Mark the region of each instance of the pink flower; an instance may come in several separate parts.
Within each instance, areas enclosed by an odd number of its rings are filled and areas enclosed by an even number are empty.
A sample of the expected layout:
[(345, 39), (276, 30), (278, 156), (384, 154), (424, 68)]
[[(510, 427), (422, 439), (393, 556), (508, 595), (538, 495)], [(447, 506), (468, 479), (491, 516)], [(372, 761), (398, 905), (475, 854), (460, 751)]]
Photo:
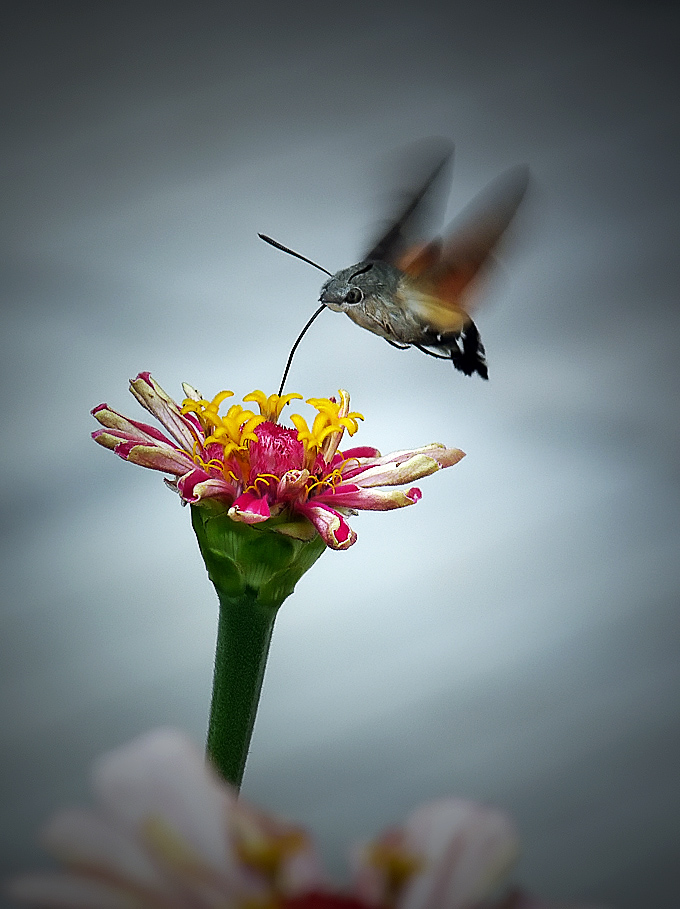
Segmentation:
[(183, 386), (187, 397), (180, 408), (147, 373), (141, 373), (129, 384), (134, 397), (163, 425), (167, 435), (152, 426), (126, 418), (102, 403), (91, 412), (104, 428), (93, 432), (93, 439), (128, 461), (172, 475), (170, 484), (187, 504), (213, 499), (224, 503), (232, 520), (253, 524), (281, 516), (272, 529), (299, 539), (310, 539), (316, 531), (332, 549), (347, 549), (357, 538), (345, 518), (361, 509), (388, 510), (414, 504), (422, 496), (419, 488), (397, 489), (462, 459), (464, 452), (435, 443), (419, 448), (395, 452), (383, 457), (375, 448), (363, 447), (339, 450), (344, 431), (353, 436), (363, 415), (349, 410), (349, 394), (340, 389), (339, 402), (332, 398), (315, 398), (307, 400), (317, 412), (311, 428), (303, 416), (291, 414), (292, 429), (279, 424), (282, 408), (300, 394), (266, 396), (259, 390), (245, 396), (244, 402), (257, 402), (259, 415), (235, 403), (223, 415), (218, 412), (223, 401), (234, 393), (224, 390), (209, 402), (189, 386)]
[(70, 909), (297, 909), (472, 909), (481, 903), (509, 867), (517, 854), (517, 836), (511, 821), (499, 811), (456, 798), (435, 801), (416, 810), (405, 823), (354, 849), (352, 885), (348, 892), (339, 892), (328, 883), (310, 837), (300, 827), (264, 814), (244, 802), (216, 776), (199, 751), (179, 732), (159, 729), (104, 757), (95, 768), (92, 785), (98, 803), (95, 810), (69, 810), (57, 815), (44, 831), (44, 845), (67, 867), (61, 872), (28, 875), (10, 883), (10, 896), (27, 906)]

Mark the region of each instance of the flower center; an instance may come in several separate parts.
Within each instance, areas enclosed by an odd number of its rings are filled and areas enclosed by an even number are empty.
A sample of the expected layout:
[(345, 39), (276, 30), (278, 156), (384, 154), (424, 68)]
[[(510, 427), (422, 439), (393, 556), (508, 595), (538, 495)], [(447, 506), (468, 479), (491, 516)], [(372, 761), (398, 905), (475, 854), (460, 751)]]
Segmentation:
[(234, 403), (223, 416), (219, 414), (220, 405), (234, 393), (225, 389), (209, 401), (200, 397), (194, 389), (185, 386), (188, 396), (182, 404), (182, 414), (191, 416), (191, 423), (204, 432), (202, 441), (197, 438), (192, 455), (196, 464), (207, 472), (222, 471), (228, 481), (233, 481), (239, 486), (244, 483), (247, 491), (259, 497), (273, 490), (287, 472), (306, 471), (301, 485), (306, 486), (305, 497), (317, 486), (334, 486), (341, 478), (338, 470), (328, 473), (328, 468), (334, 461), (344, 431), (352, 435), (357, 431), (361, 413), (349, 411), (349, 394), (339, 389), (339, 402), (334, 398), (312, 398), (306, 401), (318, 411), (311, 428), (300, 414), (291, 414), (294, 429), (281, 426), (278, 422), (282, 409), (294, 399), (302, 397), (297, 393), (265, 396), (263, 391), (257, 390), (244, 397), (244, 402), (256, 401), (260, 410), (260, 416)]
[(265, 420), (254, 429), (256, 440), (251, 441), (249, 448), (250, 470), (250, 482), (254, 481), (257, 476), (272, 475), (280, 479), (287, 470), (299, 470), (303, 468), (305, 457), (305, 449), (303, 444), (299, 439), (296, 431)]

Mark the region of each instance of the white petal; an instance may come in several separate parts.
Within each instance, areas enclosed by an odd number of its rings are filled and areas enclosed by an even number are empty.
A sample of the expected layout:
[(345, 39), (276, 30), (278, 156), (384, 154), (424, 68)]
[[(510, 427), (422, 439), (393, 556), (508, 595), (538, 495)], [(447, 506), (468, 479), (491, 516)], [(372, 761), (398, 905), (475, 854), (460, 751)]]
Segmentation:
[(501, 811), (461, 799), (451, 798), (431, 803), (420, 808), (408, 819), (403, 829), (405, 840), (411, 851), (426, 858), (426, 868), (412, 880), (399, 903), (399, 909), (466, 909), (475, 905), (492, 890), (516, 860), (519, 848), (519, 841), (513, 822)]
[(186, 736), (172, 729), (158, 729), (107, 755), (94, 768), (93, 783), (96, 794), (108, 813), (125, 829), (137, 835), (148, 821), (160, 821), (181, 837), (204, 862), (223, 874), (234, 866), (228, 834), (228, 817), (235, 803), (235, 795), (216, 775), (207, 763), (204, 756)]
[(51, 854), (70, 865), (109, 873), (137, 885), (162, 891), (168, 889), (166, 883), (140, 845), (106, 820), (89, 811), (74, 809), (63, 811), (53, 818), (44, 831), (42, 841)]
[[(7, 886), (6, 891), (9, 897), (14, 901), (43, 909), (151, 909), (150, 904), (132, 893), (112, 888), (105, 884), (65, 874), (38, 874), (16, 879)], [(167, 903), (168, 909), (172, 908), (172, 903)]]
[(397, 901), (397, 909), (471, 909), (493, 889), (500, 876), (506, 872), (515, 859), (518, 851), (518, 839), (512, 822), (501, 812), (463, 799), (449, 798), (427, 804), (416, 810), (401, 827), (390, 830), (355, 854), (355, 893), (369, 903), (384, 903), (389, 890), (389, 883), (383, 867), (374, 859), (374, 851), (386, 850), (414, 861), (417, 869), (405, 885)]

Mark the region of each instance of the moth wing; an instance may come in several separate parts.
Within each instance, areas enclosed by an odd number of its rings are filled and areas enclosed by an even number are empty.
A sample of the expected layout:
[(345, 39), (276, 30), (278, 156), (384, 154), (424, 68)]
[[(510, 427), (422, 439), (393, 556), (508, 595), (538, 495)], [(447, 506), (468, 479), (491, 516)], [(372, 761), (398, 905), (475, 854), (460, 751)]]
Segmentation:
[(446, 201), (454, 148), (451, 143), (442, 139), (431, 139), (420, 143), (401, 153), (399, 163), (400, 176), (399, 181), (402, 185), (416, 186), (415, 190), (402, 193), (395, 210), (368, 250), (362, 260), (377, 260), (396, 265), (404, 254), (416, 244), (422, 245), (425, 238), (432, 235), (431, 227), (433, 223), (440, 226)]
[(443, 298), (436, 293), (430, 293), (420, 288), (417, 284), (409, 287), (407, 293), (409, 304), (409, 310), (429, 333), (443, 335), (453, 334), (458, 335), (470, 323), (470, 318), (464, 309), (448, 300)]
[[(419, 248), (414, 247), (402, 253), (400, 268), (444, 305), (457, 309), (463, 309), (461, 299), (471, 281), (493, 261), (492, 253), (512, 220), (525, 194), (529, 179), (528, 167), (520, 166), (511, 169), (496, 179), (471, 202), (448, 228), (444, 237)], [(470, 308), (467, 299), (464, 309)]]

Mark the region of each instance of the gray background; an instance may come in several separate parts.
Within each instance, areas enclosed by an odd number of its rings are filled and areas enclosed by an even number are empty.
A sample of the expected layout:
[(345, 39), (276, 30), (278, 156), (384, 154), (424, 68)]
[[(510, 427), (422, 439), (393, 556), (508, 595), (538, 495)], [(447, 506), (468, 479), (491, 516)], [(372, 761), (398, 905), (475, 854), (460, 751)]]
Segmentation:
[(678, 327), (678, 15), (670, 3), (511, 3), (257, 4), (244, 11), (228, 4), (22, 3), (3, 13), (2, 496), (2, 874), (44, 862), (34, 842), (37, 827), (56, 806), (87, 798), (86, 772), (92, 757), (157, 724), (177, 724), (202, 741), (209, 699), (217, 607), (184, 512), (156, 474), (126, 465), (89, 441), (91, 407), (103, 401), (139, 419), (126, 379), (147, 368), (173, 396), (187, 380), (206, 393), (276, 389), (289, 347), (317, 300), (322, 275), (258, 241), (263, 230), (334, 270), (355, 262), (377, 217), (375, 174), (385, 153), (423, 136), (444, 135), (457, 143), (450, 216), (506, 166), (528, 162), (535, 182), (477, 320), (489, 355), (490, 383), (465, 377), (415, 352), (400, 353), (339, 315), (324, 312), (299, 350), (288, 385), (308, 398), (346, 387), (366, 420), (355, 440), (387, 450), (440, 440), (469, 452), (462, 464), (421, 482), (424, 498), (415, 508), (354, 518), (360, 540), (348, 553), (326, 553), (279, 614), (244, 790), (248, 798), (307, 823), (319, 837), (330, 869), (341, 876), (346, 844), (401, 818), (418, 802), (451, 792), (497, 803), (516, 817), (526, 847), (515, 877), (547, 897), (596, 900), (619, 909), (677, 907), (678, 778)]

